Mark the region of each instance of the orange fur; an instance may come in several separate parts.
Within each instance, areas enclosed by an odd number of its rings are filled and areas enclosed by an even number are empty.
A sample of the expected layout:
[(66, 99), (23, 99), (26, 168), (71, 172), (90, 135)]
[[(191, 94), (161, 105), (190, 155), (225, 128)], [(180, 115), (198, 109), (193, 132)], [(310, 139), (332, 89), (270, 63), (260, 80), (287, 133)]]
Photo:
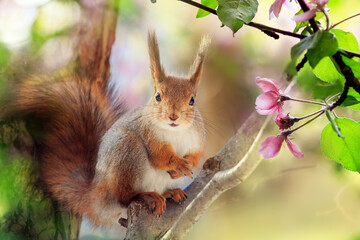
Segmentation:
[(107, 89), (100, 88), (97, 83), (77, 75), (72, 75), (59, 80), (48, 77), (39, 77), (24, 81), (17, 85), (13, 86), (12, 91), (3, 111), (3, 117), (19, 119), (23, 119), (33, 128), (31, 132), (36, 144), (36, 157), (40, 162), (40, 181), (44, 190), (50, 197), (58, 202), (66, 209), (81, 214), (86, 211), (89, 204), (88, 195), (95, 172), (96, 159), (100, 141), (105, 132), (121, 114), (121, 109), (112, 107), (107, 96)]

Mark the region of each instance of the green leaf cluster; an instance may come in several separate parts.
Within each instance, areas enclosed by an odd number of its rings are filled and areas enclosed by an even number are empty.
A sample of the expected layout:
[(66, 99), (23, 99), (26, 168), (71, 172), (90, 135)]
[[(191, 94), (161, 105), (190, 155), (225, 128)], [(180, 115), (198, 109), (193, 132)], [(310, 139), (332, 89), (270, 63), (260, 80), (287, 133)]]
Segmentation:
[(286, 68), (286, 72), (291, 75), (296, 75), (296, 65), (300, 56), (306, 51), (307, 60), (312, 68), (315, 68), (320, 61), (322, 59), (327, 56), (332, 56), (337, 52), (339, 47), (338, 42), (334, 34), (327, 31), (323, 31), (319, 30), (314, 34), (307, 37), (303, 39), (297, 44), (292, 47), (291, 52), (291, 61)]
[[(343, 49), (354, 52), (359, 52), (359, 48), (358, 43), (355, 37), (352, 33), (346, 32), (338, 29), (334, 29), (329, 32), (322, 31), (321, 36), (315, 37), (317, 33), (312, 36), (307, 37), (302, 40), (292, 48), (291, 53), (292, 60), (288, 65), (286, 70), (288, 74), (295, 75), (296, 73), (300, 86), (304, 87), (306, 91), (311, 91), (315, 99), (324, 99), (328, 97), (342, 92), (344, 87), (345, 79), (331, 55), (335, 51), (343, 51)], [(359, 103), (360, 98), (357, 92), (350, 88), (347, 99), (345, 101), (341, 106), (357, 110), (360, 108)], [(355, 77), (360, 77), (360, 64), (356, 58), (352, 59), (344, 56), (342, 58), (345, 64), (352, 69)], [(306, 50), (310, 65), (308, 62), (297, 75), (296, 68), (295, 67), (298, 61)], [(317, 45), (323, 45), (319, 50), (313, 51)], [(335, 44), (334, 37), (337, 39)]]

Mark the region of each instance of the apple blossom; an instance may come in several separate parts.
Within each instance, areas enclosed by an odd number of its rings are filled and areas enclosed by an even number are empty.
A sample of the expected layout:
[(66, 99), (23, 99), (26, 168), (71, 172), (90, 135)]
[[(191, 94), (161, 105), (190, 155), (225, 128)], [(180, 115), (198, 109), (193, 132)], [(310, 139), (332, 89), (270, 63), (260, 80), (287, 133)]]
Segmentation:
[(275, 136), (271, 136), (266, 139), (265, 140), (261, 145), (259, 150), (259, 154), (263, 157), (267, 159), (270, 158), (277, 156), (279, 152), (283, 142), (285, 140), (289, 149), (294, 156), (298, 158), (302, 158), (304, 156), (299, 147), (294, 143), (290, 141), (288, 137), (288, 133), (283, 132), (279, 135)]
[(256, 77), (256, 83), (257, 85), (264, 93), (258, 96), (255, 103), (256, 105), (255, 109), (259, 114), (263, 115), (267, 115), (272, 113), (276, 111), (281, 112), (283, 111), (282, 107), (283, 103), (281, 99), (281, 95), (278, 83), (274, 80), (272, 79)]
[(296, 5), (294, 0), (293, 1), (289, 0), (275, 0), (273, 4), (270, 6), (269, 13), (269, 18), (270, 20), (275, 17), (278, 18), (283, 5), (285, 5), (287, 8), (292, 9), (294, 8), (294, 5)]
[(297, 22), (303, 22), (315, 17), (316, 13), (318, 10), (323, 8), (328, 2), (328, 0), (311, 0), (306, 2), (307, 6), (311, 9), (299, 15), (296, 15), (291, 19)]
[(289, 128), (294, 125), (294, 123), (298, 121), (300, 119), (292, 117), (288, 114), (283, 114), (281, 113), (279, 114), (273, 118), (275, 122), (279, 127), (279, 130), (282, 131)]

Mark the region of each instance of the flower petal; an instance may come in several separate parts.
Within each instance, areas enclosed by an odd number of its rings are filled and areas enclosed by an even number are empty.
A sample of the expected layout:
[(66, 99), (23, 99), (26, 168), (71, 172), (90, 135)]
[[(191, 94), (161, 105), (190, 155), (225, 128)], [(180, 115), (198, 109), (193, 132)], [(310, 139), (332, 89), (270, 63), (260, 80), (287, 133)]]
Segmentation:
[(294, 143), (292, 142), (287, 138), (286, 141), (288, 147), (291, 152), (295, 157), (300, 158), (304, 157), (304, 155), (301, 151), (299, 147)]
[(275, 15), (278, 18), (283, 4), (285, 1), (286, 0), (275, 0), (273, 4), (270, 6), (269, 11), (269, 17), (270, 21)]
[(274, 113), (277, 109), (276, 107), (269, 109), (260, 109), (256, 107), (257, 108), (255, 108), (257, 112), (261, 115), (268, 115)]
[(315, 8), (313, 9), (312, 9), (301, 14), (293, 16), (292, 19), (293, 20), (297, 22), (303, 22), (308, 20), (314, 17), (315, 17), (315, 16), (317, 9)]
[(255, 81), (258, 87), (264, 92), (272, 91), (279, 92), (279, 87), (278, 83), (274, 80), (273, 79), (265, 78), (256, 77), (256, 81)]
[(258, 96), (255, 102), (256, 106), (260, 109), (268, 109), (272, 108), (278, 104), (279, 96), (277, 93), (273, 91), (268, 91), (270, 92), (266, 92)]
[(279, 152), (283, 141), (284, 141), (285, 137), (283, 135), (279, 135), (277, 136), (271, 136), (266, 139), (265, 140), (261, 145), (259, 150), (259, 154), (264, 158), (271, 158), (277, 156)]

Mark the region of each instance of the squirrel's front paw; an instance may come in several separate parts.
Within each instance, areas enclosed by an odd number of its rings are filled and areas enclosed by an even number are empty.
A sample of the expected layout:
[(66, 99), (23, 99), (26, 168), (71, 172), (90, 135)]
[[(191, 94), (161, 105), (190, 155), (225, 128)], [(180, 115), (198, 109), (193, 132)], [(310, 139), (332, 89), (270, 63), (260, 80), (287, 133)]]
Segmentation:
[(177, 179), (185, 176), (184, 175), (184, 174), (176, 172), (175, 170), (171, 170), (167, 171), (171, 178), (173, 179)]
[(171, 177), (174, 178), (178, 178), (179, 175), (185, 176), (192, 177), (192, 173), (191, 164), (185, 159), (179, 156), (172, 156), (170, 160), (171, 166), (172, 164), (172, 169), (168, 171)]

